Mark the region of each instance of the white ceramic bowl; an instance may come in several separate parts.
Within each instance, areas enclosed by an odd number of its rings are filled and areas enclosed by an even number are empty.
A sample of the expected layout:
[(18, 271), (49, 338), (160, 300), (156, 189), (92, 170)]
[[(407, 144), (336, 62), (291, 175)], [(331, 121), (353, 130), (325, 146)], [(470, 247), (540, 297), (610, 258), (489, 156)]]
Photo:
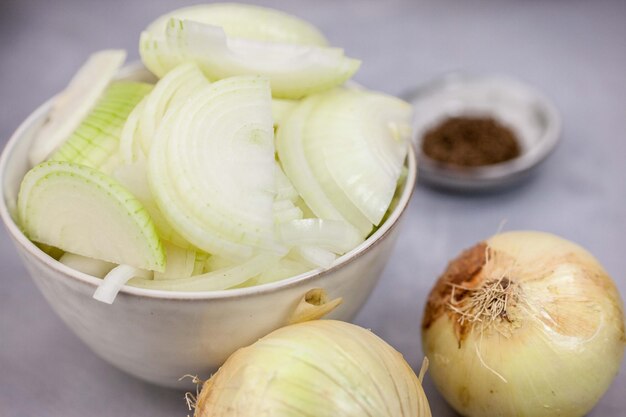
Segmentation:
[[(9, 141), (0, 158), (0, 183), (4, 194), (0, 202), (0, 215), (27, 270), (51, 306), (71, 329), (97, 354), (120, 369), (142, 379), (162, 386), (186, 388), (189, 383), (178, 379), (185, 374), (207, 375), (218, 368), (231, 353), (286, 323), (301, 297), (312, 288), (324, 288), (330, 298), (343, 297), (343, 303), (328, 316), (340, 320), (351, 320), (369, 296), (388, 260), (399, 229), (398, 223), (410, 199), (416, 180), (416, 163), (412, 148), (408, 160), (408, 176), (400, 197), (388, 220), (365, 242), (341, 258), (328, 270), (317, 270), (274, 283), (249, 288), (210, 292), (174, 292), (143, 289), (125, 286), (111, 306), (91, 298), (100, 279), (75, 271), (49, 257), (22, 234), (12, 217), (21, 180), (29, 168), (27, 155), (35, 132), (45, 119), (50, 107), (49, 102), (40, 107), (24, 121)], [(132, 67), (126, 73), (126, 78), (147, 79), (148, 74), (140, 68)]]

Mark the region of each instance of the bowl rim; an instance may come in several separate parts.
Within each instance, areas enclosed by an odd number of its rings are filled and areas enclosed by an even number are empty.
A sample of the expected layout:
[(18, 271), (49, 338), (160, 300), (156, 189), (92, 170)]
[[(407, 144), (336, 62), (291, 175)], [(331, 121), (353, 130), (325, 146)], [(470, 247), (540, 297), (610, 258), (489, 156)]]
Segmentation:
[[(243, 288), (214, 291), (178, 291), (147, 289), (124, 285), (118, 293), (133, 296), (160, 299), (181, 300), (204, 300), (238, 298), (248, 297), (283, 290), (331, 273), (354, 261), (374, 248), (397, 224), (401, 216), (407, 208), (416, 185), (417, 173), (417, 162), (413, 143), (410, 143), (405, 165), (409, 168), (404, 188), (395, 208), (379, 228), (363, 242), (352, 250), (341, 256), (327, 269), (318, 268), (298, 275), (274, 282)], [(8, 162), (13, 153), (14, 149), (24, 135), (26, 131), (48, 114), (54, 98), (51, 98), (41, 105), (26, 118), (18, 127), (7, 142), (0, 156), (0, 187), (2, 194), (0, 201), (0, 217), (9, 233), (15, 242), (44, 266), (73, 281), (91, 286), (95, 289), (102, 280), (98, 278), (75, 270), (65, 265), (46, 254), (24, 235), (11, 216), (8, 209), (4, 186)], [(131, 64), (121, 69), (126, 74), (131, 75), (136, 67)]]
[(536, 145), (526, 150), (516, 158), (491, 165), (472, 167), (457, 166), (436, 161), (431, 158), (422, 151), (421, 143), (422, 138), (417, 138), (414, 131), (413, 141), (416, 151), (416, 156), (419, 161), (419, 170), (424, 180), (440, 183), (449, 183), (464, 188), (472, 189), (491, 186), (506, 182), (512, 178), (530, 171), (550, 156), (560, 142), (562, 129), (562, 121), (558, 109), (552, 100), (536, 87), (512, 76), (498, 73), (489, 73), (483, 74), (461, 71), (454, 71), (432, 79), (400, 96), (410, 103), (415, 103), (452, 86), (462, 84), (470, 84), (487, 80), (494, 80), (505, 86), (522, 90), (532, 97), (540, 108), (547, 121), (546, 130)]

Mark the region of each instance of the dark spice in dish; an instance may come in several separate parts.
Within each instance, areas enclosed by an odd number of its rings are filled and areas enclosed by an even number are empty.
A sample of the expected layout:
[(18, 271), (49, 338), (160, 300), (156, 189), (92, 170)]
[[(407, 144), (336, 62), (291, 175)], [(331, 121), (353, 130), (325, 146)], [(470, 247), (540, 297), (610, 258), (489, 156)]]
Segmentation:
[(426, 132), (422, 141), (422, 150), (429, 158), (443, 163), (469, 167), (481, 166), (494, 164), (510, 160), (519, 156), (521, 152), (519, 141), (513, 131), (494, 119), (487, 117), (451, 117)]

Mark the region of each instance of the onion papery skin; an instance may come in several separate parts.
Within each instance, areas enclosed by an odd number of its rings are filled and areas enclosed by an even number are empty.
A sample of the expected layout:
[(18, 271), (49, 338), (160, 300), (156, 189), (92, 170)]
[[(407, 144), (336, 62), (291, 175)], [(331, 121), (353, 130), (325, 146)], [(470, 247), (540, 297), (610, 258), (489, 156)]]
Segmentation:
[[(509, 232), (494, 236), (466, 251), (450, 263), (429, 296), (422, 326), (423, 351), (430, 360), (430, 374), (441, 394), (461, 414), (468, 417), (559, 416), (575, 417), (585, 415), (599, 400), (618, 373), (626, 342), (622, 301), (613, 282), (596, 259), (580, 246), (553, 235), (539, 232)], [(480, 313), (471, 303), (488, 288), (499, 292), (500, 296), (489, 296), (491, 306)], [(496, 305), (502, 294), (507, 294), (505, 309)]]
[(420, 382), (401, 354), (371, 332), (360, 327), (343, 322), (330, 320), (316, 320), (284, 327), (273, 332), (251, 345), (235, 352), (211, 379), (205, 383), (197, 401), (195, 417), (263, 416), (283, 417), (431, 417), (431, 412)]

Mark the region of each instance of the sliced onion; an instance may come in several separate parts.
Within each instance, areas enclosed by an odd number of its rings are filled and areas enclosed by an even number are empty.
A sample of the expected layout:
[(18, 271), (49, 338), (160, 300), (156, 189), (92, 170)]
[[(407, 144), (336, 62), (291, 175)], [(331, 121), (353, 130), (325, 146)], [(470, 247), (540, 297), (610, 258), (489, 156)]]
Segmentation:
[(337, 257), (333, 252), (319, 247), (311, 246), (297, 246), (291, 250), (289, 255), (292, 259), (315, 268), (328, 268), (333, 264)]
[(190, 62), (179, 65), (157, 82), (152, 92), (135, 108), (126, 121), (120, 140), (120, 151), (124, 162), (129, 164), (137, 160), (141, 151), (146, 156), (149, 152), (151, 142), (159, 125), (168, 109), (176, 106), (193, 94), (201, 87), (208, 85), (208, 81), (196, 65)]
[(293, 202), (297, 200), (299, 196), (298, 191), (294, 187), (283, 171), (279, 163), (276, 163), (276, 169), (275, 174), (276, 180), (276, 200), (289, 200)]
[(283, 258), (268, 269), (257, 276), (254, 280), (249, 283), (252, 285), (259, 285), (274, 282), (299, 275), (309, 271), (311, 268), (309, 265), (301, 263), (295, 260), (287, 258)]
[[(372, 224), (347, 198), (343, 192), (335, 183), (325, 169), (324, 162), (308, 149), (314, 146), (315, 138), (308, 138), (307, 129), (308, 120), (317, 107), (325, 101), (327, 94), (332, 96), (333, 92), (324, 94), (312, 96), (304, 100), (292, 111), (277, 132), (276, 141), (277, 151), (285, 172), (304, 201), (317, 217), (325, 219), (342, 220), (350, 223), (358, 229), (363, 237), (367, 236), (372, 230)], [(314, 159), (309, 158), (313, 155)]]
[(360, 66), (360, 61), (345, 57), (340, 49), (323, 47), (263, 42), (227, 37), (222, 28), (186, 20), (170, 19), (165, 34), (157, 35), (147, 32), (142, 33), (140, 41), (140, 53), (143, 61), (147, 68), (160, 77), (182, 62), (195, 61), (210, 80), (217, 80), (238, 75), (261, 75), (269, 78), (274, 96), (281, 98), (300, 98), (313, 93), (326, 90), (341, 84), (350, 78)]
[(210, 257), (210, 255), (204, 252), (200, 251), (195, 251), (196, 254), (192, 276), (199, 275), (205, 273), (209, 271), (206, 267), (207, 262)]
[(120, 146), (120, 139), (123, 132), (123, 127), (134, 110), (152, 89), (152, 85), (146, 83), (127, 81), (117, 81), (110, 84), (86, 118), (82, 120), (78, 127), (52, 155), (50, 160), (71, 162), (96, 168), (108, 174), (122, 159), (117, 156)]
[(209, 84), (208, 81), (203, 75), (199, 68), (194, 63), (188, 62), (181, 65), (175, 68), (160, 80), (156, 83), (154, 90), (148, 97), (141, 115), (139, 127), (141, 134), (140, 136), (143, 150), (148, 154), (150, 147), (150, 143), (154, 135), (168, 108), (173, 107), (190, 96), (199, 89)]
[(289, 114), (298, 103), (298, 100), (292, 100), (272, 98), (272, 115), (274, 122), (275, 129), (282, 124)]
[(33, 166), (43, 161), (61, 145), (79, 125), (93, 107), (116, 74), (126, 58), (126, 52), (122, 50), (104, 50), (91, 55), (74, 76), (64, 91), (55, 98), (45, 124), (39, 129), (29, 154), (29, 160)]
[[(144, 97), (141, 102), (138, 103), (128, 116), (120, 134), (119, 147), (119, 152), (121, 159), (124, 164), (132, 164), (140, 157), (141, 147), (140, 141), (136, 139), (139, 133), (138, 130), (139, 122), (144, 108), (147, 97)], [(144, 153), (142, 156), (146, 156)]]
[(273, 205), (275, 182), (275, 165), (269, 84), (266, 79), (250, 76), (242, 76), (223, 80), (203, 88), (175, 109), (171, 109), (157, 131), (149, 156), (148, 179), (159, 208), (170, 224), (187, 240), (204, 251), (231, 259), (244, 259), (250, 257), (256, 249), (280, 250), (275, 243), (273, 229)]
[[(306, 124), (306, 148), (310, 163), (325, 188), (334, 199), (333, 203), (337, 204), (335, 186), (342, 190), (350, 201), (375, 225), (379, 225), (388, 208), (395, 191), (408, 149), (411, 130), (411, 105), (394, 97), (363, 90), (337, 90), (324, 96), (323, 100), (315, 108)], [(335, 185), (330, 186), (328, 173)]]
[(59, 258), (59, 262), (73, 269), (95, 277), (102, 278), (116, 266), (115, 264), (109, 262), (83, 256), (68, 252), (66, 252)]
[(297, 207), (296, 207), (292, 201), (288, 200), (278, 200), (274, 202), (273, 208), (274, 212), (273, 218), (275, 223), (282, 223), (297, 219), (302, 219), (303, 215), (302, 211)]
[(25, 235), (34, 242), (40, 242), (73, 253), (118, 264), (127, 264), (140, 268), (152, 270), (163, 270), (165, 266), (165, 257), (160, 239), (150, 217), (140, 202), (125, 188), (112, 178), (90, 167), (67, 162), (47, 161), (31, 169), (23, 178), (18, 197), (18, 220)]
[[(319, 112), (323, 112), (324, 108), (332, 104), (336, 96), (340, 96), (344, 94), (344, 90), (335, 90), (320, 97), (318, 102), (313, 108), (307, 119), (303, 133), (303, 139), (305, 154), (316, 179), (336, 209), (341, 213), (343, 217), (360, 230), (363, 236), (367, 236), (372, 230), (372, 221), (365, 216), (352, 202), (347, 196), (344, 191), (336, 182), (328, 168), (326, 161), (328, 151), (327, 146), (330, 146), (325, 139), (319, 137), (316, 130), (317, 125), (309, 126), (309, 120), (315, 116)], [(362, 120), (361, 123), (367, 123), (370, 121)], [(329, 135), (335, 132), (328, 132)]]
[(318, 100), (320, 96), (312, 96), (302, 101), (291, 113), (283, 125), (278, 129), (276, 137), (276, 149), (282, 165), (284, 172), (297, 191), (316, 216), (320, 218), (347, 221), (334, 206), (317, 180), (309, 164), (304, 150), (303, 137), (303, 130), (307, 119)]
[(344, 221), (316, 219), (301, 219), (291, 221), (277, 225), (277, 232), (281, 242), (291, 247), (298, 246), (317, 246), (338, 254), (342, 254), (354, 248), (364, 240), (360, 233), (355, 227)]
[(177, 279), (188, 278), (192, 276), (195, 267), (196, 259), (196, 252), (192, 250), (181, 248), (171, 244), (165, 244), (164, 247), (167, 261), (165, 269), (163, 272), (154, 272), (154, 280)]
[(212, 25), (222, 27), (228, 36), (267, 42), (276, 42), (309, 45), (325, 46), (328, 42), (319, 30), (309, 23), (296, 17), (280, 11), (248, 4), (226, 3), (217, 4), (202, 4), (178, 9), (160, 17), (151, 24), (146, 30), (155, 34), (163, 33), (170, 18), (176, 18), (182, 20), (189, 20)]
[(161, 239), (169, 242), (181, 248), (195, 250), (194, 246), (178, 233), (169, 223), (163, 215), (158, 207), (150, 189), (147, 174), (147, 162), (142, 157), (136, 161), (130, 164), (121, 164), (114, 169), (111, 176), (118, 181), (138, 199), (147, 211), (154, 224)]
[(210, 272), (219, 270), (233, 267), (237, 265), (237, 262), (233, 262), (232, 260), (222, 257), (218, 255), (211, 255), (205, 262), (204, 269), (206, 272)]
[(308, 206), (300, 196), (294, 203), (296, 207), (297, 207), (301, 210), (303, 214), (303, 218), (315, 218), (317, 217), (312, 210)]
[(123, 286), (133, 277), (140, 277), (144, 280), (151, 280), (152, 272), (140, 269), (127, 265), (119, 265), (109, 272), (104, 278), (94, 293), (92, 298), (107, 304), (112, 304)]
[(168, 280), (159, 280), (133, 279), (128, 282), (128, 284), (136, 287), (178, 291), (212, 291), (229, 289), (240, 285), (267, 270), (279, 260), (278, 256), (270, 254), (259, 254), (248, 260), (235, 266), (229, 267), (204, 274), (182, 279)]

